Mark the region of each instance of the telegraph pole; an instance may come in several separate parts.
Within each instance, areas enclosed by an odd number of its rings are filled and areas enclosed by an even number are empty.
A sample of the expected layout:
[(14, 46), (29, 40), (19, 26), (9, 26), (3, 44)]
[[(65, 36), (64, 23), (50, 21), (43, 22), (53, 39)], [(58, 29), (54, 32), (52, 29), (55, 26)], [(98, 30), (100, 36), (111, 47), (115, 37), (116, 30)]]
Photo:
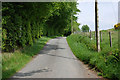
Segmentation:
[(98, 19), (98, 2), (99, 1), (95, 0), (95, 27), (96, 37), (96, 41), (97, 51), (100, 52), (100, 39), (99, 32)]

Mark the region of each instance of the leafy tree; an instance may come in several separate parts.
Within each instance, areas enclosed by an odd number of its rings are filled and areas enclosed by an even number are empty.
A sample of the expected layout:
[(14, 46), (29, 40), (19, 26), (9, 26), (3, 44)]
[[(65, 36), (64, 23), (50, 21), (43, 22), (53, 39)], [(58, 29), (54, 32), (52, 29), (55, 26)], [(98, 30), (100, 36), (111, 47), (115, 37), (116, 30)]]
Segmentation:
[(71, 29), (71, 14), (73, 17), (73, 27), (74, 31), (78, 30), (79, 23), (78, 25), (77, 21), (77, 17), (73, 16), (79, 12), (79, 11), (77, 8), (77, 3), (75, 2), (58, 2), (60, 3), (54, 2), (43, 2), (45, 3), (39, 2), (19, 2), (21, 3), (13, 2), (14, 3), (8, 2), (4, 2), (6, 3), (2, 3), (2, 16), (3, 14), (2, 21), (3, 34), (2, 41), (2, 50), (5, 51), (14, 51), (14, 50), (19, 48), (23, 48), (27, 45), (33, 45), (33, 42), (37, 39), (41, 37), (42, 35), (47, 36), (66, 35), (64, 34), (70, 33)]
[(89, 32), (90, 28), (89, 29), (88, 25), (83, 25), (82, 27), (82, 31), (85, 32)]

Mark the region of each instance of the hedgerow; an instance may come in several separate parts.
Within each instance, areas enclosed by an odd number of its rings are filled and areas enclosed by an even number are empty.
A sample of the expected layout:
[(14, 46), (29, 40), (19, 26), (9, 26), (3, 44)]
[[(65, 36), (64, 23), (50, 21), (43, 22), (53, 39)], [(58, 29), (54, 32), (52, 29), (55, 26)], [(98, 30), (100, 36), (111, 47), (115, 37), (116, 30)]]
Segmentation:
[(76, 25), (75, 28), (75, 30), (79, 30), (78, 26), (80, 25), (76, 22), (77, 18), (73, 15), (80, 11), (77, 8), (77, 3), (75, 2), (61, 2), (57, 3), (53, 2), (43, 2), (45, 3), (39, 2), (19, 2), (21, 3), (13, 2), (3, 2), (2, 5), (2, 26), (3, 32), (2, 30), (3, 35), (2, 40), (2, 50), (5, 51), (10, 52), (20, 48), (24, 48), (27, 45), (33, 45), (33, 42), (37, 39), (41, 37), (42, 35), (47, 36), (57, 36), (67, 34), (71, 29), (71, 14), (73, 17), (73, 24)]
[(84, 61), (84, 62), (89, 64), (91, 68), (95, 68), (98, 72), (99, 71), (100, 74), (98, 74), (103, 76), (103, 77), (115, 80), (120, 80), (120, 51), (117, 49), (108, 47), (104, 47), (104, 45), (110, 45), (105, 43), (107, 42), (103, 42), (101, 47), (103, 47), (102, 51), (98, 53), (96, 50), (95, 43), (95, 41), (94, 40), (90, 40), (90, 38), (83, 36), (79, 34), (74, 34), (68, 37), (67, 38), (68, 43), (71, 49), (76, 56), (77, 57), (81, 60)]

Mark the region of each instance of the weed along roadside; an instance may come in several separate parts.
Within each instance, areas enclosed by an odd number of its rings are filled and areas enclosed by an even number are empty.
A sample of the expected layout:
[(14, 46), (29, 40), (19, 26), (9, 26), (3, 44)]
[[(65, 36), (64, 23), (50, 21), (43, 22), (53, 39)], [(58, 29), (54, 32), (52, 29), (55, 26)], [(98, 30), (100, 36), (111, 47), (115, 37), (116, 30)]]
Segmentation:
[[(7, 1), (3, 0), (1, 6), (2, 20), (1, 24), (2, 28), (0, 28), (0, 33), (2, 30), (2, 34), (0, 36), (2, 39), (2, 41), (0, 41), (2, 45), (0, 46), (2, 49), (3, 54), (2, 61), (2, 78), (8, 78), (18, 71), (36, 55), (38, 54), (38, 53), (43, 47), (48, 40), (52, 38), (56, 38), (56, 36), (67, 36), (71, 34), (71, 23), (76, 26), (72, 26), (72, 30), (75, 31), (80, 31), (79, 26), (80, 25), (77, 21), (77, 17), (74, 15), (78, 12), (80, 12), (80, 11), (77, 7), (77, 2), (59, 2), (61, 1), (55, 2), (49, 1), (45, 2), (40, 0), (37, 0), (40, 2), (30, 1), (23, 1), (23, 2), (19, 0), (15, 2), (16, 1)], [(46, 36), (47, 37), (42, 37), (42, 36)], [(71, 21), (72, 19), (72, 23)]]
[[(67, 41), (71, 49), (75, 56), (85, 63), (89, 64), (91, 68), (93, 68), (98, 71), (98, 75), (101, 75), (106, 78), (114, 80), (119, 80), (120, 78), (120, 58), (119, 56), (120, 52), (117, 48), (117, 45), (115, 43), (118, 43), (116, 42), (118, 41), (113, 39), (114, 42), (113, 41), (113, 45), (112, 49), (109, 45), (109, 41), (106, 40), (109, 40), (109, 36), (108, 38), (105, 38), (109, 35), (103, 35), (103, 40), (101, 46), (101, 52), (98, 53), (96, 50), (95, 41), (95, 39), (91, 40), (91, 39), (85, 36), (78, 34), (72, 34), (71, 36), (67, 37)], [(118, 36), (114, 34), (113, 37), (117, 37)]]
[(22, 50), (15, 51), (14, 53), (3, 53), (2, 56), (2, 73), (3, 71), (2, 76), (3, 79), (11, 77), (11, 76), (25, 66), (33, 57), (39, 53), (39, 52), (44, 46), (48, 41), (48, 40), (52, 39), (49, 37), (43, 37), (39, 39), (34, 43), (33, 42), (33, 46), (27, 46)]

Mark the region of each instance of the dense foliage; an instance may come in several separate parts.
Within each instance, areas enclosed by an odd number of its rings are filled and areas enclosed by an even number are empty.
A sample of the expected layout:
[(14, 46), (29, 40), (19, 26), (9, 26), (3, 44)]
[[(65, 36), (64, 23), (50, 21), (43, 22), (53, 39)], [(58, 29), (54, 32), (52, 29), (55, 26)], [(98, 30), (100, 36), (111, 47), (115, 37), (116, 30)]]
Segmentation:
[(71, 49), (75, 55), (77, 57), (81, 60), (84, 61), (84, 62), (89, 64), (91, 68), (95, 69), (95, 70), (99, 71), (98, 74), (98, 75), (102, 75), (103, 77), (110, 78), (112, 80), (120, 80), (120, 50), (118, 50), (118, 44), (117, 46), (118, 40), (118, 34), (117, 36), (118, 32), (117, 31), (112, 34), (113, 38), (113, 45), (112, 49), (109, 45), (109, 41), (108, 41), (109, 39), (108, 34), (105, 34), (109, 32), (106, 31), (106, 33), (104, 33), (103, 38), (103, 42), (101, 44), (101, 52), (98, 53), (96, 49), (95, 40), (96, 39), (90, 40), (90, 38), (79, 34), (74, 34), (68, 37), (67, 38), (68, 43)]
[(11, 54), (5, 53), (2, 54), (2, 70), (0, 72), (2, 72), (1, 76), (2, 74), (2, 80), (7, 80), (5, 79), (9, 78), (21, 69), (32, 59), (33, 59), (33, 57), (39, 53), (42, 48), (43, 50), (44, 45), (46, 44), (48, 40), (52, 39), (54, 37), (43, 37), (39, 38), (34, 44), (33, 42), (33, 46), (27, 46), (23, 49), (22, 50), (18, 50)]
[(2, 4), (3, 7), (2, 8), (3, 17), (2, 20), (2, 29), (3, 34), (2, 41), (2, 47), (3, 51), (14, 51), (14, 50), (22, 47), (22, 48), (26, 46), (27, 45), (33, 45), (33, 42), (37, 39), (41, 37), (42, 35), (47, 36), (64, 35), (69, 35), (67, 34), (71, 32), (71, 15), (73, 18), (73, 27), (74, 31), (80, 29), (78, 28), (79, 24), (77, 22), (77, 17), (73, 16), (79, 12), (79, 11), (76, 6), (78, 4), (75, 2), (58, 2), (60, 3), (54, 2), (49, 2), (41, 3), (35, 2), (29, 3), (31, 2), (22, 3), (24, 2), (18, 3), (11, 3), (7, 2)]
[(82, 27), (82, 31), (85, 32), (89, 32), (90, 29), (88, 25), (83, 25)]

